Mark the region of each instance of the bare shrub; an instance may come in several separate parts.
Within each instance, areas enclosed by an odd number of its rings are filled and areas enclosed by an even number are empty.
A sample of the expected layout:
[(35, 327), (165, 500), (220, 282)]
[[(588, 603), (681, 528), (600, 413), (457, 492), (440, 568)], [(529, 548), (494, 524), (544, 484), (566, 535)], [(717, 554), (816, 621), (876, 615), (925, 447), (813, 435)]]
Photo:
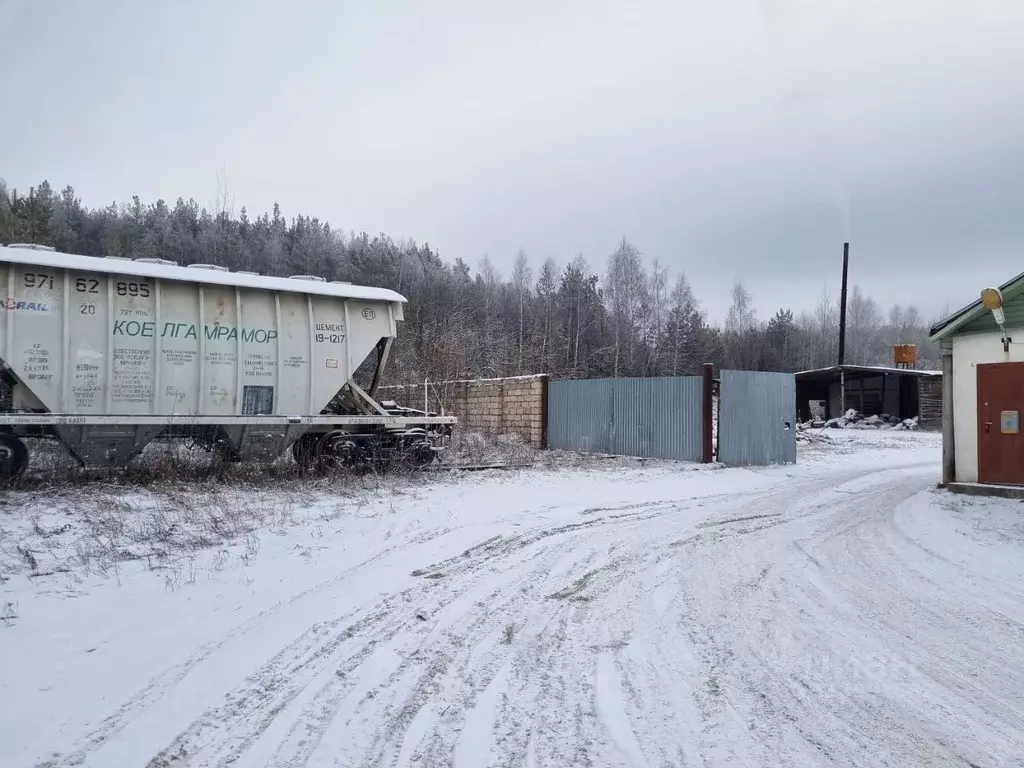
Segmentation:
[[(162, 572), (168, 590), (195, 581), (197, 568), (221, 569), (234, 558), (248, 565), (259, 555), (261, 530), (279, 530), (293, 524), (301, 513), (327, 520), (342, 515), (377, 516), (395, 513), (395, 497), (438, 476), (397, 460), (375, 469), (301, 473), (290, 455), (268, 465), (226, 462), (200, 451), (165, 443), (135, 459), (127, 468), (86, 471), (72, 465), (57, 445), (45, 444), (40, 461), (20, 487), (7, 491), (0, 505), (0, 573), (28, 572), (35, 577), (63, 572), (76, 579), (92, 574), (119, 577), (125, 562), (139, 562), (145, 569)], [(469, 436), (464, 442), (463, 461), (526, 464), (537, 454), (515, 436)], [(213, 550), (209, 556), (197, 556), (203, 550)]]
[[(14, 487), (27, 491), (45, 490), (58, 493), (82, 486), (94, 487), (98, 484), (135, 488), (169, 487), (182, 484), (282, 491), (301, 490), (328, 490), (339, 492), (347, 485), (365, 485), (358, 478), (369, 478), (369, 482), (377, 486), (384, 484), (385, 479), (400, 478), (417, 474), (422, 468), (414, 462), (404, 461), (399, 457), (379, 464), (352, 466), (328, 464), (314, 469), (300, 467), (288, 452), (271, 462), (230, 461), (183, 440), (160, 440), (151, 442), (140, 455), (124, 466), (82, 468), (68, 452), (53, 440), (27, 440), (32, 455), (29, 471)], [(482, 440), (481, 455), (488, 452), (498, 461), (527, 462), (533, 452), (514, 436)]]
[(182, 570), (182, 576), (167, 576), (168, 587), (194, 581), (196, 564), (188, 560), (195, 552), (236, 542), (244, 547), (243, 561), (249, 562), (259, 550), (259, 530), (291, 524), (295, 506), (314, 497), (305, 489), (248, 489), (204, 483), (174, 483), (133, 491), (120, 486), (96, 482), (86, 490), (79, 486), (55, 486), (53, 491), (22, 491), (9, 494), (5, 515), (19, 530), (3, 530), (3, 540), (12, 542), (13, 548), (5, 558), (0, 550), (0, 566), (5, 570), (28, 570), (38, 575), (71, 570), (84, 574), (119, 575), (120, 563), (142, 560), (148, 569)]
[(477, 432), (457, 432), (453, 436), (450, 444), (443, 456), (443, 464), (451, 466), (479, 466), (492, 464), (499, 465), (525, 466), (533, 463), (537, 458), (538, 451), (529, 446), (520, 436), (515, 434), (487, 435)]
[(181, 440), (161, 440), (150, 443), (140, 455), (124, 466), (82, 468), (64, 448), (52, 440), (25, 440), (31, 455), (29, 471), (18, 483), (17, 487), (28, 490), (61, 486), (93, 485), (99, 482), (126, 486), (145, 487), (172, 482), (205, 482), (236, 485), (257, 484), (265, 486), (294, 482), (304, 475), (288, 454), (271, 463), (232, 462)]
[(18, 545), (17, 550), (22, 557), (32, 572), (38, 570), (38, 563), (35, 557), (31, 551), (24, 547)]
[(260, 547), (260, 542), (259, 537), (252, 532), (245, 534), (244, 541), (245, 548), (241, 558), (246, 565), (250, 565), (259, 553)]

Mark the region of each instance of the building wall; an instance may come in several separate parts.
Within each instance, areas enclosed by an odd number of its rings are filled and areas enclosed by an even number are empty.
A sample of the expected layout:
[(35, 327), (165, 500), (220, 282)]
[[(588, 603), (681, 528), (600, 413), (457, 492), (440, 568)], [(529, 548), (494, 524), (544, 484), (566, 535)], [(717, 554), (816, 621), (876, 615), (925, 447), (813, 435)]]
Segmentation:
[(1012, 344), (1009, 353), (1004, 353), (1000, 332), (984, 333), (954, 336), (952, 341), (953, 353), (953, 399), (956, 478), (957, 482), (978, 482), (977, 402), (977, 372), (976, 367), (979, 363), (1024, 362), (1024, 345)]
[[(428, 389), (428, 402), (430, 410), (439, 410), (442, 403), (446, 414), (455, 414), (459, 419), (458, 429), (493, 434), (517, 434), (527, 444), (538, 449), (545, 447), (545, 412), (546, 375), (541, 375), (495, 379), (441, 382), (430, 382)], [(422, 408), (424, 401), (424, 384), (381, 387), (378, 391), (377, 400), (394, 400), (405, 407)]]

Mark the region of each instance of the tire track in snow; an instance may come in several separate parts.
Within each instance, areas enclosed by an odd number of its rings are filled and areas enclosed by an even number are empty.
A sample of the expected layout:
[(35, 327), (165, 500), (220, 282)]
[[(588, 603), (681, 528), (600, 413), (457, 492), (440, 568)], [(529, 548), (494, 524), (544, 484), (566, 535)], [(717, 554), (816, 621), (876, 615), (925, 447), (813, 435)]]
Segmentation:
[[(267, 663), (250, 675), (245, 685), (228, 694), (224, 704), (207, 711), (151, 760), (151, 764), (172, 766), (198, 760), (210, 765), (232, 765), (246, 754), (281, 713), (330, 665), (344, 664), (345, 669), (331, 675), (298, 716), (271, 760), (272, 765), (302, 765), (318, 746), (320, 738), (352, 685), (345, 682), (349, 674), (381, 644), (389, 642), (403, 629), (404, 623), (386, 623), (383, 618), (398, 608), (413, 605), (436, 585), (428, 583), (401, 593), (383, 602), (371, 615), (333, 634), (329, 632), (342, 624), (345, 617), (315, 626), (277, 653)], [(502, 555), (507, 556), (556, 535), (602, 524), (625, 524), (629, 517), (597, 519), (504, 538), (493, 537), (466, 550), (462, 555), (422, 570), (432, 572), (446, 568), (452, 577), (479, 569), (479, 563)], [(447, 666), (436, 658), (418, 687), (422, 689)], [(349, 657), (338, 658), (339, 646), (358, 637), (363, 644)], [(399, 727), (415, 724), (407, 702), (399, 712), (394, 726)], [(451, 603), (473, 588), (470, 583), (451, 596)], [(505, 590), (502, 585), (488, 595), (492, 600)], [(295, 653), (301, 645), (304, 653)], [(405, 672), (406, 664), (396, 676)]]
[(627, 765), (637, 768), (647, 764), (629, 720), (623, 700), (622, 682), (612, 650), (607, 649), (600, 652), (596, 661), (596, 710), (612, 742)]
[[(287, 607), (337, 585), (361, 569), (383, 559), (404, 547), (428, 541), (445, 533), (447, 528), (417, 535), (404, 542), (391, 544), (372, 556), (332, 576), (266, 608), (213, 640), (203, 644), (183, 661), (159, 673), (85, 736), (80, 743), (65, 756), (59, 756), (49, 762), (47, 768), (83, 765), (90, 756), (156, 704), (170, 691), (215, 654), (279, 614)], [(294, 642), (302, 642), (300, 637)]]
[[(414, 695), (416, 717), (412, 731), (405, 730), (396, 754), (394, 746), (383, 751), (372, 751), (364, 757), (387, 766), (400, 755), (404, 758), (418, 757), (429, 765), (435, 764), (431, 759), (453, 754), (454, 743), (443, 737), (443, 730), (456, 730), (459, 717), (446, 719), (440, 714), (452, 711), (451, 705), (425, 701)], [(603, 737), (603, 729), (594, 710), (595, 694), (592, 684), (579, 684), (586, 677), (573, 669), (559, 669), (545, 686), (551, 692), (556, 692), (552, 699), (569, 699), (577, 713), (572, 726), (573, 737), (568, 743), (597, 744)], [(518, 693), (534, 700), (519, 707), (519, 712), (530, 715), (538, 697), (544, 695), (532, 685), (516, 688), (515, 681), (518, 676), (552, 666), (551, 659), (589, 657), (590, 651), (581, 652), (579, 648), (565, 646), (571, 623), (561, 621), (559, 632), (547, 633), (544, 652), (535, 656), (531, 664), (513, 668), (503, 711), (512, 711)], [(573, 548), (570, 540), (594, 530), (588, 520), (587, 524), (576, 524), (538, 531), (529, 531), (506, 540), (487, 540), (463, 555), (472, 554), (475, 549), (485, 550), (491, 559), (506, 557), (516, 550), (559, 534), (558, 548), (552, 551), (559, 558), (554, 561), (564, 567), (566, 549)], [(539, 729), (521, 729), (520, 739), (513, 739), (514, 746), (500, 751), (499, 763), (524, 764), (529, 748), (545, 742), (549, 750), (552, 744)], [(563, 584), (577, 584), (565, 598), (582, 598), (584, 610), (587, 602), (598, 598), (604, 589), (594, 579), (596, 573), (605, 569), (594, 570), (592, 560), (575, 580), (563, 579)], [(699, 506), (702, 500), (690, 500), (689, 504), (665, 504), (659, 513), (644, 515), (640, 523), (665, 516), (669, 512), (676, 513), (688, 506)], [(453, 558), (422, 570), (425, 575), (450, 571), (461, 558)], [(607, 570), (612, 572), (624, 562), (644, 557), (625, 547), (625, 555), (612, 559)], [(645, 542), (652, 545), (661, 538), (662, 533), (639, 526)], [(472, 644), (480, 641), (473, 631), (458, 634), (459, 643)], [(552, 593), (534, 588), (528, 602), (549, 598)], [(445, 670), (446, 675), (459, 677), (463, 674), (457, 662)], [(531, 585), (538, 581), (534, 572), (524, 576)], [(391, 723), (385, 726), (385, 730), (401, 729), (402, 723)], [(495, 718), (504, 722), (516, 722), (514, 715)], [(636, 527), (638, 514), (633, 514), (630, 523)], [(590, 753), (586, 750), (574, 756), (580, 758)], [(564, 614), (567, 609), (556, 607), (556, 613)], [(425, 723), (432, 723), (427, 730), (423, 730)], [(412, 744), (421, 746), (419, 753)], [(568, 762), (573, 756), (565, 755)]]
[[(334, 620), (314, 633), (307, 632), (277, 653), (265, 664), (249, 676), (243, 686), (226, 695), (224, 703), (206, 712), (150, 761), (153, 766), (174, 766), (180, 755), (212, 765), (224, 766), (235, 762), (271, 724), (276, 717), (328, 666), (340, 656), (345, 643), (364, 634), (383, 619), (379, 610), (369, 616), (353, 623), (334, 633), (329, 632), (344, 623), (343, 619)], [(360, 646), (344, 660), (362, 660), (372, 649), (372, 644)], [(314, 638), (313, 642), (306, 642), (311, 633)]]
[[(563, 766), (787, 764), (912, 764), (921, 757), (942, 765), (968, 759), (983, 766), (1022, 742), (1007, 713), (1018, 672), (1007, 668), (998, 682), (996, 660), (978, 666), (979, 681), (968, 680), (955, 654), (964, 638), (950, 635), (949, 621), (984, 619), (983, 609), (967, 603), (980, 587), (961, 581), (951, 590), (950, 572), (934, 570), (932, 554), (901, 539), (916, 536), (894, 522), (894, 509), (931, 479), (916, 469), (870, 476), (864, 470), (840, 469), (755, 493), (625, 505), (586, 512), (582, 521), (531, 524), (516, 533), (492, 537), (416, 572), (422, 580), (314, 636), (304, 631), (256, 670), (251, 680), (228, 694), (237, 711), (212, 708), (187, 728), (182, 742), (195, 750), (178, 764), (293, 767), (308, 765), (442, 765)], [(992, 722), (991, 748), (954, 754), (971, 723)], [(1011, 643), (1016, 636), (1008, 625), (976, 639)], [(864, 665), (883, 652), (891, 659), (882, 676)], [(265, 696), (259, 690), (260, 675), (286, 681)], [(430, 610), (427, 622), (412, 617), (424, 605)], [(342, 641), (338, 635), (361, 620), (367, 620)], [(950, 706), (926, 708), (944, 694)], [(1014, 620), (1014, 604), (1006, 602), (1004, 612)], [(993, 689), (987, 697), (977, 690), (983, 682)]]
[[(487, 643), (486, 638), (493, 636), (497, 619), (488, 620), (488, 614), (521, 610), (522, 603), (533, 604), (548, 597), (546, 582), (542, 575), (549, 568), (548, 563), (559, 564), (565, 559), (564, 550), (548, 539), (558, 534), (592, 528), (594, 522), (588, 521), (585, 525), (560, 526), (540, 532), (528, 532), (501, 542), (492, 539), (484, 543), (490, 560), (518, 556), (521, 564), (530, 567), (525, 573), (514, 563), (503, 563), (503, 568), (515, 572), (514, 583), (498, 583), (487, 599), (466, 608), (478, 611), (485, 603), (489, 611), (469, 623), (452, 638), (452, 644), (461, 648), (478, 649), (482, 642), (490, 646), (485, 654), (476, 653), (477, 661), (471, 662), (472, 653), (457, 654), (445, 672), (450, 679), (466, 690), (461, 701), (450, 702), (434, 679), (436, 702), (424, 701), (416, 693), (412, 696), (417, 714), (408, 728), (408, 720), (388, 723), (382, 730), (402, 733), (400, 745), (396, 738), (390, 740), (391, 746), (375, 752), (375, 757), (367, 758), (386, 765), (392, 764), (396, 749), (402, 760), (417, 754), (430, 765), (454, 752), (458, 742), (435, 732), (428, 735), (422, 731), (422, 725), (433, 717), (436, 732), (439, 720), (445, 721), (450, 732), (459, 731), (459, 724), (477, 707), (477, 703), (508, 663), (509, 651), (503, 644)], [(522, 731), (495, 735), (498, 753), (514, 764), (524, 762), (529, 735)], [(604, 524), (628, 525), (632, 522), (624, 516), (608, 517)], [(533, 660), (532, 669), (543, 662), (553, 654), (547, 653)], [(433, 567), (442, 570), (460, 559), (456, 558)], [(523, 668), (513, 658), (512, 670)], [(528, 555), (517, 554), (528, 548)], [(474, 683), (474, 677), (480, 677), (480, 682)], [(560, 612), (556, 606), (550, 613)]]

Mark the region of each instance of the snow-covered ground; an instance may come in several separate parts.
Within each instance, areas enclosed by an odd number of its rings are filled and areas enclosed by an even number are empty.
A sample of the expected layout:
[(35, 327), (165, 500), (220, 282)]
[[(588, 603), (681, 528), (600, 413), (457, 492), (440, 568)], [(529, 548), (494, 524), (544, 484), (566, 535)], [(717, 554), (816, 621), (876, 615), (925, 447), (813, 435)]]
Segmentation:
[[(850, 432), (801, 446), (800, 464), (786, 468), (724, 469), (611, 460), (574, 467), (437, 476), (428, 483), (386, 485), (339, 498), (321, 491), (297, 497), (278, 490), (211, 497), (223, 529), (239, 534), (204, 548), (201, 521), (148, 491), (129, 498), (119, 513), (81, 524), (89, 499), (24, 500), (11, 493), (0, 510), (0, 557), (6, 570), (0, 589), (0, 765), (7, 766), (462, 766), (999, 766), (1024, 764), (1024, 505), (954, 496), (934, 489), (939, 463), (939, 436), (924, 433)], [(258, 510), (231, 516), (231, 504)], [(200, 493), (183, 507), (205, 503)]]

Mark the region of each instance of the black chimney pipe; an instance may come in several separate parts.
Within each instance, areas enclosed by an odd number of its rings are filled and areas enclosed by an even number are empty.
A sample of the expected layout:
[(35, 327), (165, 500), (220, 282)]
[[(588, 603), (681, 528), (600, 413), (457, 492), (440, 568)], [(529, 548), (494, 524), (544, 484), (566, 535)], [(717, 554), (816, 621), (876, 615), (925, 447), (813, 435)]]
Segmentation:
[(849, 258), (849, 243), (844, 241), (843, 254), (843, 259), (842, 282), (840, 302), (840, 319), (838, 361), (838, 365), (844, 365), (845, 359), (847, 296), (848, 268)]

